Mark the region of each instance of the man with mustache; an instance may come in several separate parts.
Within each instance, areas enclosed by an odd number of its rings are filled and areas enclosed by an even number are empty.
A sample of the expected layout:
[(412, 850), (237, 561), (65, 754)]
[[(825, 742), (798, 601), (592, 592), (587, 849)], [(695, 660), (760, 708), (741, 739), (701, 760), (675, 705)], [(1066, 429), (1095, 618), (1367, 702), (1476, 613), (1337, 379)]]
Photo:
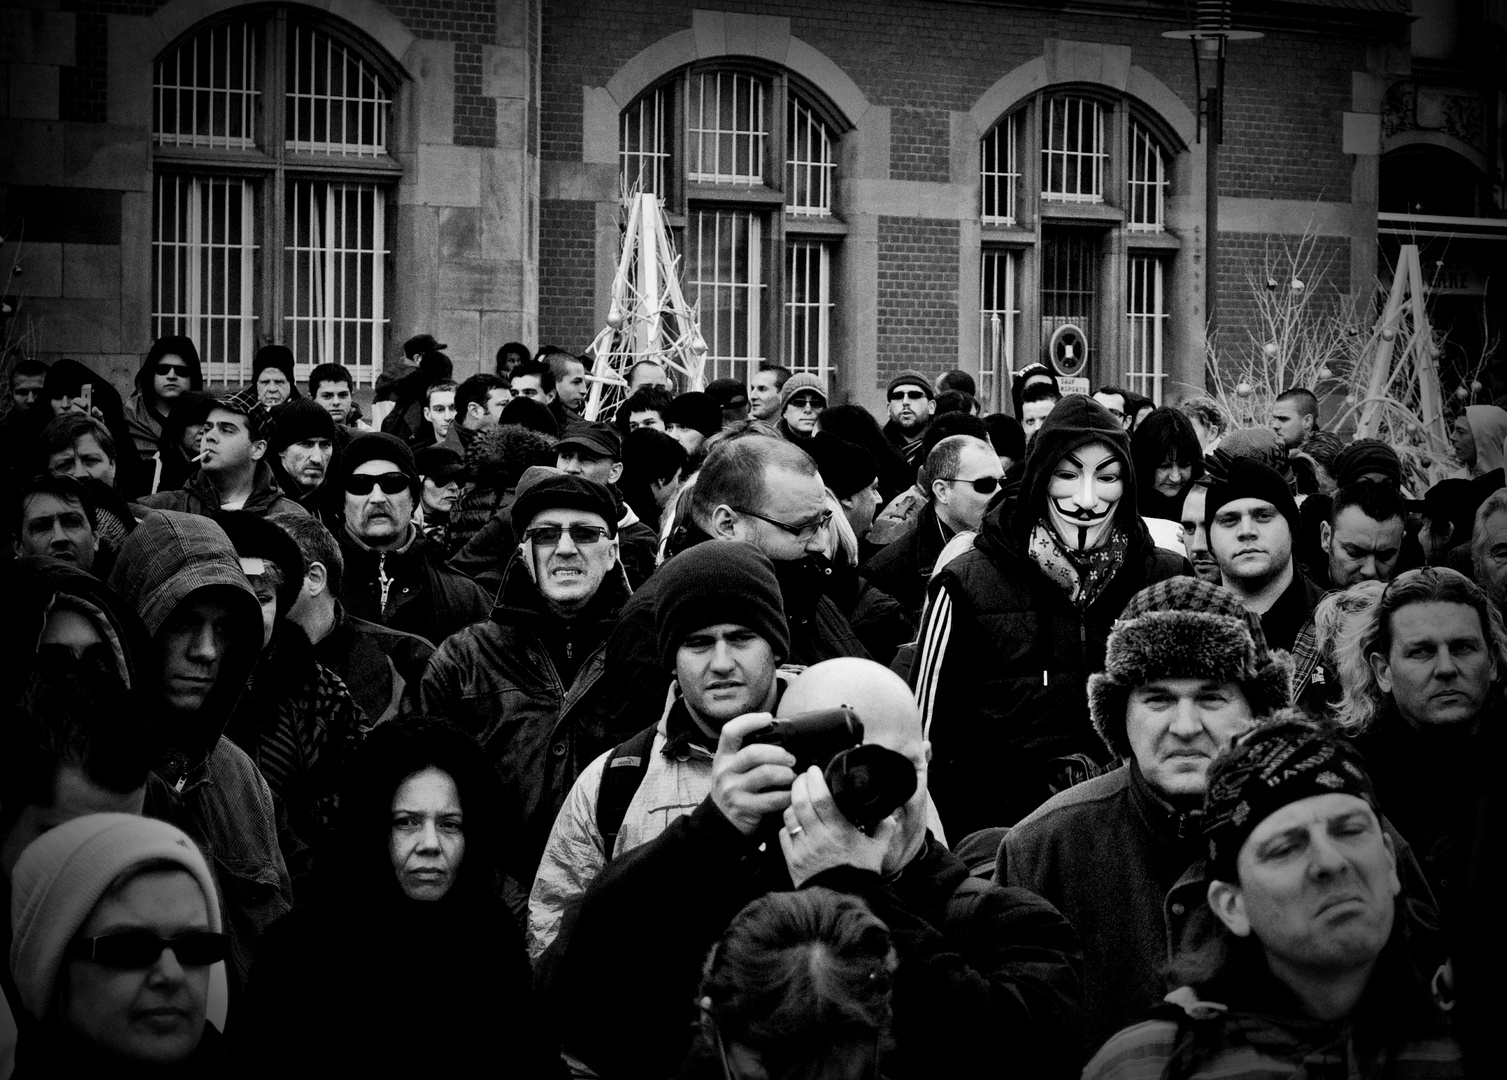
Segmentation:
[(909, 475), (912, 480), (924, 460), (921, 447), (922, 439), (932, 419), (935, 407), (935, 394), (929, 380), (919, 371), (908, 369), (891, 379), (886, 393), (890, 418), (883, 430), (890, 442), (905, 460)]
[(1045, 421), (1029, 448), (1018, 492), (995, 501), (985, 514), (976, 547), (949, 563), (931, 582), (913, 684), (933, 750), (932, 791), (949, 834), (961, 836), (985, 827), (1014, 824), (1057, 791), (1089, 776), (1108, 758), (1090, 723), (1086, 687), (1088, 675), (1103, 668), (1107, 636), (1129, 599), (1145, 586), (1191, 570), (1182, 555), (1157, 548), (1137, 512), (1136, 484), (1126, 430), (1099, 402), (1074, 394), (1062, 400)]

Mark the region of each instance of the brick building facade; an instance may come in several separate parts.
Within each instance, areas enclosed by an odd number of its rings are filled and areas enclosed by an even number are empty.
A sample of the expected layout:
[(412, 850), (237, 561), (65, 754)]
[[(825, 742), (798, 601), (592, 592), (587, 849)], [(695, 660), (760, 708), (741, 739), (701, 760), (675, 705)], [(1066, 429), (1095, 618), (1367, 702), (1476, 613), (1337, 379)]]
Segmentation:
[[(155, 335), (179, 331), (196, 336), (217, 380), (240, 381), (257, 344), (286, 341), (304, 364), (344, 361), (367, 383), (409, 334), (429, 330), (448, 343), (460, 374), (484, 368), (507, 339), (584, 348), (606, 319), (625, 184), (660, 194), (717, 373), (740, 373), (760, 357), (828, 373), (840, 394), (877, 407), (887, 378), (904, 367), (972, 369), (997, 404), (1007, 371), (1040, 358), (1059, 326), (1076, 326), (1089, 348), (1082, 376), (1174, 399), (1203, 384), (1209, 155), (1189, 42), (1163, 36), (1188, 25), (1181, 0), (1101, 0), (1081, 4), (835, 0), (823, 5), (695, 0), (297, 0), (247, 5), (225, 0), (62, 0), (0, 11), (0, 219), (16, 314), (4, 331), (22, 353), (75, 357), (124, 383)], [(1236, 22), (1265, 36), (1230, 44), (1217, 183), (1216, 286), (1221, 341), (1250, 332), (1249, 270), (1267, 253), (1312, 233), (1336, 304), (1369, 296), (1391, 240), (1427, 232), (1469, 256), (1450, 286), (1463, 325), (1501, 259), (1501, 25), (1463, 1), (1264, 0), (1236, 5)]]

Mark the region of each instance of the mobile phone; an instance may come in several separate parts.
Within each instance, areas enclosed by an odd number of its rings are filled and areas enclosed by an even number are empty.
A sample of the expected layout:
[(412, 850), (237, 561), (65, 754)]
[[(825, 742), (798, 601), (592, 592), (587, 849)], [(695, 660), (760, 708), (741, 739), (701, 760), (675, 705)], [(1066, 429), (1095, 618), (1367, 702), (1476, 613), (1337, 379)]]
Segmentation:
[(81, 388), (81, 397), (83, 404), (83, 410), (87, 415), (92, 409), (92, 383), (84, 383)]

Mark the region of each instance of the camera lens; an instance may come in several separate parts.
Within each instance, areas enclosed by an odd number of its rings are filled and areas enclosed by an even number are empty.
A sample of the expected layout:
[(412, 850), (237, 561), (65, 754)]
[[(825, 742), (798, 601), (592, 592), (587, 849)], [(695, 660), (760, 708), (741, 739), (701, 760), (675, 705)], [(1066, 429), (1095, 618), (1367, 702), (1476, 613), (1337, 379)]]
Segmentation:
[(825, 770), (824, 775), (836, 805), (848, 822), (861, 829), (870, 829), (906, 803), (916, 790), (916, 767), (904, 756), (877, 744), (867, 744), (846, 750), (836, 755)]

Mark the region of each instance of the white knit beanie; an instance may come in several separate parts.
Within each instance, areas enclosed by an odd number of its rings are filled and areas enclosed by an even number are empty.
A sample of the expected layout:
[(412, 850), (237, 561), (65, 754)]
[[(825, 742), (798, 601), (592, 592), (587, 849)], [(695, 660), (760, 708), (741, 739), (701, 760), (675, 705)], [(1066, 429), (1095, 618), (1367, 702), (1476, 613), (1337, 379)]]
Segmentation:
[(109, 886), (135, 868), (158, 861), (174, 863), (192, 875), (204, 893), (212, 931), (221, 931), (219, 904), (210, 871), (201, 853), (185, 833), (165, 822), (129, 814), (103, 813), (75, 818), (45, 833), (25, 848), (12, 874), (10, 968), (25, 1008), (36, 1020), (45, 1018), (66, 951)]

